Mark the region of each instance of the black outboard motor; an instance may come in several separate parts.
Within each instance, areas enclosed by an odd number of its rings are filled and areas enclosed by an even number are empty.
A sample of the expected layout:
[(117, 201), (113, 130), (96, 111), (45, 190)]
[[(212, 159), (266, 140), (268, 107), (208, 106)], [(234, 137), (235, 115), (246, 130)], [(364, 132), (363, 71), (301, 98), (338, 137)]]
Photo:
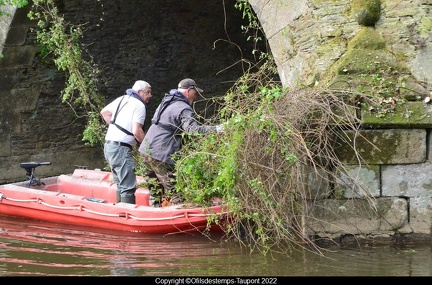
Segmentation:
[(42, 184), (40, 180), (40, 179), (35, 176), (35, 169), (37, 166), (44, 165), (51, 165), (51, 162), (25, 162), (20, 164), (20, 166), (26, 170), (26, 179), (29, 180), (29, 186), (43, 185)]

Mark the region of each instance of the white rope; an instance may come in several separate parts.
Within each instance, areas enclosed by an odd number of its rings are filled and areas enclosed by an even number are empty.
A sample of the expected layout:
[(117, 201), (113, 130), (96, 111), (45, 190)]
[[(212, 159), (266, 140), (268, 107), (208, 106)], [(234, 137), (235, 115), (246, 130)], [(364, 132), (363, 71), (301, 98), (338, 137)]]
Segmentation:
[(73, 210), (78, 210), (78, 211), (80, 210), (80, 206), (71, 206), (73, 207), (59, 206), (51, 205), (47, 203), (43, 202), (40, 199), (39, 204), (41, 204), (45, 206), (58, 209)]
[(142, 218), (136, 217), (132, 215), (129, 215), (130, 218), (135, 220), (148, 221), (168, 220), (170, 220), (178, 218), (198, 217), (206, 217), (214, 215), (221, 215), (226, 214), (229, 212), (226, 212), (222, 213), (218, 213), (202, 214), (186, 213), (182, 215), (172, 216), (173, 217), (159, 218)]
[(27, 200), (18, 199), (8, 198), (5, 196), (3, 195), (5, 194), (1, 194), (1, 198), (7, 200), (17, 202), (36, 202), (37, 204), (38, 200), (36, 199), (37, 200), (33, 199), (29, 200), (25, 199)]
[(117, 217), (123, 217), (127, 216), (127, 213), (117, 214), (110, 214), (98, 212), (82, 207), (83, 212), (84, 211), (88, 211), (87, 212), (100, 215), (104, 216)]

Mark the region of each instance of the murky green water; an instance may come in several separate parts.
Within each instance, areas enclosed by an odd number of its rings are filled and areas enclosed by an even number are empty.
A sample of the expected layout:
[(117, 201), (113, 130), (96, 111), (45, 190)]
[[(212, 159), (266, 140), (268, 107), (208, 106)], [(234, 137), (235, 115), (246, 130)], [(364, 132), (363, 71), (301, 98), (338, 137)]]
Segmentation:
[(393, 246), (385, 246), (348, 249), (334, 248), (325, 252), (323, 256), (306, 251), (301, 251), (289, 257), (276, 254), (264, 256), (258, 252), (251, 253), (216, 236), (211, 241), (205, 236), (185, 234), (163, 235), (148, 235), (118, 232), (102, 232), (87, 228), (53, 225), (46, 223), (0, 217), (0, 276), (166, 276), (331, 276), (432, 276), (432, 249), (431, 245), (397, 247)]

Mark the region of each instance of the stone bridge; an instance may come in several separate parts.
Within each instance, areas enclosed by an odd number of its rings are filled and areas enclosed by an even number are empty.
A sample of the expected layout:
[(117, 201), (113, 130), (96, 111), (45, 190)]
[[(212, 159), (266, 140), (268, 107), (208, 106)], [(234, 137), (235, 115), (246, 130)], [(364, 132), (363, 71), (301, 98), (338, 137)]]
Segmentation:
[[(397, 66), (404, 70), (404, 76), (410, 83), (408, 98), (414, 98), (403, 112), (410, 115), (398, 120), (381, 121), (363, 112), (367, 138), (382, 138), (376, 142), (384, 152), (364, 152), (365, 166), (359, 166), (347, 156), (345, 161), (352, 169), (352, 174), (373, 193), (379, 212), (371, 212), (360, 195), (348, 185), (340, 184), (337, 190), (341, 199), (324, 199), (316, 207), (315, 216), (331, 224), (308, 222), (308, 229), (311, 235), (338, 237), (350, 236), (403, 238), (409, 234), (420, 234), (430, 240), (432, 224), (432, 179), (427, 170), (432, 168), (430, 160), (431, 107), (423, 102), (430, 96), (432, 79), (432, 48), (431, 44), (432, 0), (248, 0), (258, 18), (276, 63), (282, 84), (293, 88), (302, 85), (327, 87), (335, 82), (332, 74), (345, 79), (366, 71), (355, 64), (356, 60), (366, 60), (368, 66), (380, 65)], [(153, 0), (100, 1), (66, 0), (58, 2), (66, 20), (76, 24), (87, 24), (83, 41), (104, 73), (101, 91), (108, 101), (122, 94), (137, 78), (151, 82), (155, 94), (162, 94), (175, 86), (180, 79), (186, 77), (195, 78), (209, 96), (222, 96), (243, 73), (254, 58), (252, 54), (253, 45), (242, 32), (241, 26), (247, 24), (241, 13), (233, 7), (235, 1), (175, 1)], [(36, 43), (35, 24), (26, 17), (27, 9), (8, 9), (10, 16), (0, 18), (0, 51), (5, 56), (0, 61), (0, 156), (2, 160), (0, 183), (20, 180), (24, 173), (18, 166), (21, 161), (53, 161), (52, 166), (40, 170), (42, 175), (52, 175), (72, 171), (76, 164), (101, 169), (104, 163), (101, 147), (86, 147), (81, 139), (84, 122), (75, 119), (68, 107), (59, 103), (59, 95), (64, 85), (64, 75), (38, 55), (39, 48)], [(380, 38), (380, 45), (368, 44), (371, 38)], [(316, 192), (325, 193), (329, 190), (325, 187)]]

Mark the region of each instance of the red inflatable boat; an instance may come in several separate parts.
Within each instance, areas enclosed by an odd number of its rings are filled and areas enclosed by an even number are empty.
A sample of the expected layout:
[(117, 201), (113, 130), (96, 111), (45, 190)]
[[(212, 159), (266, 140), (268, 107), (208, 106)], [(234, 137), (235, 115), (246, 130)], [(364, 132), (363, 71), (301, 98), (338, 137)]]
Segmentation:
[[(167, 233), (212, 230), (210, 231), (221, 231), (228, 215), (224, 208), (216, 202), (211, 206), (205, 208), (199, 207), (189, 207), (185, 204), (168, 206), (156, 208), (149, 205), (149, 192), (148, 188), (139, 187), (136, 191), (136, 204), (116, 203), (116, 187), (110, 172), (97, 170), (77, 169), (70, 175), (62, 175), (40, 179), (34, 176), (36, 166), (51, 164), (47, 162), (27, 162), (20, 165), (27, 170), (27, 181), (0, 185), (0, 214), (2, 215), (34, 219), (64, 224), (80, 225), (101, 228), (148, 233)], [(144, 181), (144, 177), (137, 177), (137, 185)]]

